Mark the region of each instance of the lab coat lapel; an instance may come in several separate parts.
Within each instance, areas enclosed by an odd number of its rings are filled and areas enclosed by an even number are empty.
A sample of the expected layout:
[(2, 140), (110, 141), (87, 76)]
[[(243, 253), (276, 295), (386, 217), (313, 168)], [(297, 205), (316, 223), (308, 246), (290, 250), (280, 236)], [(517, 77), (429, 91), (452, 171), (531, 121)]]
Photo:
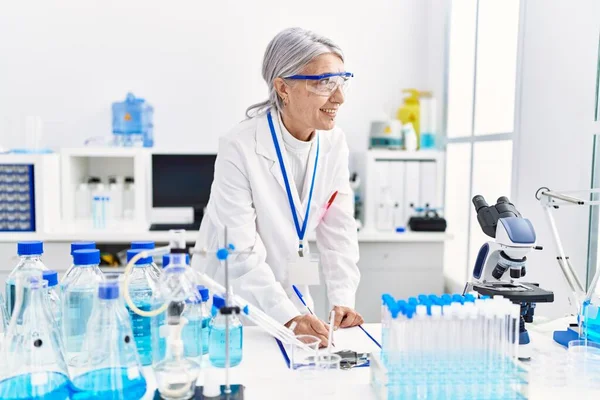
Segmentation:
[[(283, 191), (287, 199), (287, 193), (282, 173), (275, 148), (266, 114), (258, 117), (256, 132), (256, 153), (270, 160), (271, 164), (269, 168), (271, 173)], [(302, 204), (292, 177), (290, 174), (290, 169), (282, 136), (279, 130), (278, 116), (276, 112), (272, 112), (273, 123), (281, 151), (284, 164), (288, 173), (288, 178), (290, 185), (290, 189), (298, 217), (301, 224), (304, 216), (304, 208)]]

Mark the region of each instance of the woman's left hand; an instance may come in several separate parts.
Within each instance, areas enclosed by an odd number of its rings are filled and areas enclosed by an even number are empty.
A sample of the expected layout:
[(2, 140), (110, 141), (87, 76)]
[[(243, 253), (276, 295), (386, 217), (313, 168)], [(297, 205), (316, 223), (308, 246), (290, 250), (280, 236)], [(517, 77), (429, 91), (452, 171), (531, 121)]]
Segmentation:
[(363, 324), (364, 320), (362, 316), (353, 309), (348, 307), (340, 306), (334, 306), (333, 310), (335, 311), (334, 329), (343, 328), (347, 328), (352, 327)]

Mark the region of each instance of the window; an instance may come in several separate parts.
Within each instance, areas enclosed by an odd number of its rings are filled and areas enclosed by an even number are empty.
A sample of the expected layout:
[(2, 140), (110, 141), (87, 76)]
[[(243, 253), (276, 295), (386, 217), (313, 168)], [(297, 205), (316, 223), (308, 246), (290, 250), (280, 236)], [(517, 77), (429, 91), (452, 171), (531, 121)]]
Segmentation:
[(445, 253), (445, 273), (449, 291), (461, 291), (471, 274), (478, 250), (489, 238), (481, 231), (471, 201), (473, 196), (481, 193), (491, 205), (501, 196), (511, 197), (512, 160), (516, 102), (516, 84), (518, 57), (520, 0), (453, 0), (451, 5), (448, 61), (446, 138), (445, 212), (448, 223), (448, 232), (455, 236)]

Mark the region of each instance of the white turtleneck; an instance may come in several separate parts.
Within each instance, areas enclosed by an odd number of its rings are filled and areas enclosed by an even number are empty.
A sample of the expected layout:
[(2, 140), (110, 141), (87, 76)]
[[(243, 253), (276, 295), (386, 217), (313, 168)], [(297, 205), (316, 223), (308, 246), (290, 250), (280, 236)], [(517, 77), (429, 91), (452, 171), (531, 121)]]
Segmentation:
[(293, 179), (300, 198), (303, 198), (303, 190), (308, 164), (309, 157), (315, 135), (314, 133), (309, 141), (302, 141), (294, 137), (285, 127), (280, 116), (280, 129), (282, 133), (283, 140), (287, 155), (288, 166), (290, 170), (287, 177)]

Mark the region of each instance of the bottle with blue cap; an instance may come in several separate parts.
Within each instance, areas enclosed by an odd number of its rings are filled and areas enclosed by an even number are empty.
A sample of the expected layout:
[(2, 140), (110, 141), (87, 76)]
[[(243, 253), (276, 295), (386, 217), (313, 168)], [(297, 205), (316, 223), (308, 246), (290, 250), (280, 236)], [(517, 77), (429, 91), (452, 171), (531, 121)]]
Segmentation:
[(17, 253), (19, 257), (19, 262), (9, 275), (6, 282), (6, 306), (8, 318), (11, 317), (15, 303), (15, 299), (16, 289), (15, 285), (16, 281), (16, 277), (20, 272), (33, 271), (37, 271), (41, 273), (48, 269), (41, 260), (41, 257), (43, 253), (43, 242), (39, 241), (23, 241), (17, 243)]
[(59, 326), (59, 332), (62, 328), (62, 312), (60, 298), (58, 291), (57, 293), (58, 285), (58, 275), (57, 271), (53, 270), (47, 270), (42, 273), (42, 277), (45, 282), (47, 282), (46, 296), (53, 321), (58, 328)]
[(208, 336), (205, 338), (204, 331), (208, 335), (208, 326), (210, 318), (206, 302), (208, 301), (209, 291), (204, 285), (198, 285), (197, 289), (198, 294), (185, 301), (185, 308), (182, 316), (186, 318), (187, 322), (182, 331), (184, 346), (184, 356), (193, 358), (198, 357), (204, 354), (208, 351)]
[(122, 299), (117, 275), (108, 275), (105, 280), (100, 282), (95, 292), (96, 299), (91, 316), (88, 323), (82, 350), (88, 355), (82, 364), (76, 371), (72, 379), (74, 390), (73, 399), (120, 399), (137, 400), (143, 398), (147, 387), (137, 351), (129, 316)]
[(100, 260), (100, 252), (96, 249), (74, 250), (73, 255), (74, 267), (61, 284), (62, 328), (67, 361), (70, 366), (76, 367), (81, 360), (85, 360), (86, 354), (81, 354), (82, 346), (87, 324), (91, 314), (98, 283), (102, 280), (103, 275), (99, 268)]
[[(135, 263), (129, 279), (129, 294), (135, 306), (144, 311), (151, 311), (163, 304), (158, 299), (158, 277), (152, 265), (152, 256), (141, 258)], [(140, 357), (142, 365), (151, 365), (153, 361), (153, 340), (152, 336), (157, 334), (158, 330), (154, 325), (158, 324), (157, 317), (144, 317), (127, 308), (131, 319), (133, 334)], [(131, 249), (127, 251), (127, 262), (131, 261), (132, 258), (146, 249)]]
[(56, 399), (69, 399), (71, 384), (61, 344), (60, 332), (51, 320), (42, 273), (35, 270), (19, 271), (15, 276), (16, 296), (14, 315), (10, 322), (0, 356), (0, 399), (31, 399), (35, 400)]
[[(78, 241), (76, 242), (72, 242), (70, 246), (70, 254), (73, 258), (74, 251), (79, 250), (92, 249), (96, 249), (96, 243), (92, 241)], [(72, 263), (68, 270), (67, 270), (63, 276), (63, 281), (69, 276), (74, 267), (74, 263)]]
[[(134, 250), (142, 249), (147, 250), (154, 250), (156, 247), (155, 242), (151, 241), (133, 241), (135, 242), (131, 242), (131, 246), (130, 248)], [(162, 271), (152, 259), (151, 265), (153, 269), (157, 276), (161, 276), (160, 275)]]
[(209, 359), (212, 366), (220, 368), (224, 368), (226, 363), (226, 318), (229, 318), (229, 344), (230, 367), (234, 367), (240, 364), (242, 359), (243, 341), (243, 328), (241, 322), (235, 313), (225, 315), (220, 311), (227, 305), (223, 296), (213, 295), (212, 318), (209, 328)]

